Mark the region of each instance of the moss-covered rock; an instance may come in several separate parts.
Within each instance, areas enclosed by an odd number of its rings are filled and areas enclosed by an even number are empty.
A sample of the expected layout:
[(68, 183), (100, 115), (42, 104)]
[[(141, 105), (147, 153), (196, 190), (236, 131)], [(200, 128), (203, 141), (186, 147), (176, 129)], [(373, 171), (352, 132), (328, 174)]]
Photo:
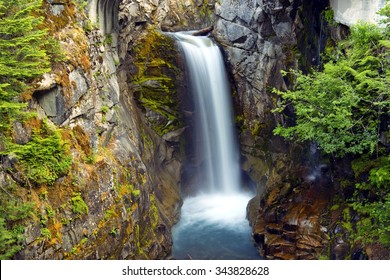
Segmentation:
[(161, 136), (180, 127), (181, 123), (180, 116), (180, 100), (177, 90), (177, 82), (180, 81), (180, 72), (177, 66), (178, 54), (178, 50), (175, 41), (170, 37), (157, 31), (151, 27), (132, 49), (134, 56), (134, 63), (137, 68), (135, 73), (131, 77), (131, 81), (134, 87), (136, 99), (145, 111), (146, 117), (151, 127), (157, 134)]

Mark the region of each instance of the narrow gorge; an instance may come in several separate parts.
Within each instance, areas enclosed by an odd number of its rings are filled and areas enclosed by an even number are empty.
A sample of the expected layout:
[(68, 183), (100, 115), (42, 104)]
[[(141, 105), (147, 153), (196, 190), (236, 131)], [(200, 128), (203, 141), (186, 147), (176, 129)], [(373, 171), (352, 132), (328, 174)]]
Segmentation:
[[(328, 152), (321, 138), (287, 137), (282, 129), (300, 125), (299, 97), (291, 100), (284, 93), (303, 89), (301, 75), (327, 71), (352, 52), (355, 27), (361, 18), (378, 24), (381, 31), (366, 42), (375, 42), (376, 50), (352, 65), (345, 63), (345, 79), (352, 79), (356, 85), (354, 92), (379, 93), (373, 102), (364, 96), (350, 106), (360, 113), (359, 121), (372, 113), (359, 104), (386, 102), (389, 91), (389, 2), (384, 0), (361, 1), (311, 0), (136, 0), (24, 0), (0, 1), (0, 47), (3, 53), (12, 48), (7, 44), (29, 34), (21, 32), (13, 34), (6, 27), (18, 11), (26, 19), (37, 17), (36, 34), (48, 41), (39, 47), (47, 57), (36, 58), (40, 66), (35, 75), (9, 73), (19, 62), (0, 60), (0, 191), (1, 207), (0, 211), (1, 259), (287, 259), (389, 259), (389, 215), (374, 216), (366, 206), (373, 203), (386, 213), (390, 176), (388, 129), (389, 119), (387, 106), (375, 108), (374, 130), (376, 138), (357, 152), (351, 149), (344, 153)], [(350, 127), (354, 134), (366, 135), (371, 130), (363, 123), (364, 131), (354, 130), (361, 122)], [(366, 138), (344, 139), (339, 142), (364, 144)], [(343, 90), (335, 99), (338, 107), (345, 105)], [(370, 236), (368, 228), (377, 227), (380, 231)], [(363, 33), (370, 34), (375, 27), (367, 27)], [(366, 83), (361, 81), (371, 78), (376, 81)], [(341, 127), (327, 133), (343, 131)]]

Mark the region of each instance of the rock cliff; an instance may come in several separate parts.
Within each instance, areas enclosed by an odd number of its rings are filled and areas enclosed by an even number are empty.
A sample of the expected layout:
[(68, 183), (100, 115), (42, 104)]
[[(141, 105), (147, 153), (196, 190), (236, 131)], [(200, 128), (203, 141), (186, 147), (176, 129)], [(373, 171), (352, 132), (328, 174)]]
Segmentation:
[(272, 88), (285, 89), (294, 83), (288, 76), (283, 77), (280, 71), (299, 68), (304, 70), (319, 63), (320, 53), (325, 47), (327, 33), (322, 14), (328, 3), (324, 1), (235, 1), (225, 0), (216, 5), (217, 18), (213, 34), (226, 51), (226, 58), (231, 71), (235, 86), (236, 117), (242, 152), (242, 165), (252, 181), (257, 184), (258, 196), (249, 203), (249, 218), (253, 228), (255, 241), (259, 246), (261, 254), (268, 258), (294, 259), (299, 258), (316, 258), (327, 243), (320, 220), (321, 215), (329, 198), (329, 193), (325, 189), (328, 183), (318, 181), (319, 176), (311, 178), (309, 174), (320, 168), (315, 159), (315, 152), (306, 147), (286, 144), (281, 138), (273, 136), (272, 130), (278, 122), (284, 122), (284, 116), (272, 112), (279, 98), (272, 92)]
[[(206, 27), (212, 18), (211, 7), (207, 3), (187, 1), (105, 1), (93, 0), (84, 5), (82, 1), (47, 1), (42, 4), (46, 18), (45, 24), (60, 43), (61, 58), (54, 64), (52, 72), (46, 74), (37, 82), (28, 100), (30, 109), (39, 113), (35, 125), (39, 125), (46, 118), (49, 124), (61, 132), (61, 137), (67, 145), (72, 161), (68, 174), (57, 179), (53, 185), (24, 183), (12, 158), (4, 158), (0, 174), (2, 186), (17, 186), (20, 199), (34, 204), (33, 218), (24, 220), (25, 234), (23, 248), (14, 258), (21, 259), (156, 259), (169, 258), (172, 243), (171, 227), (177, 219), (181, 204), (180, 185), (182, 152), (180, 146), (180, 139), (184, 129), (179, 108), (180, 72), (178, 67), (176, 47), (172, 39), (160, 33), (161, 26), (168, 30)], [(31, 139), (31, 130), (36, 129), (30, 124), (19, 124), (16, 137), (26, 142)]]
[[(254, 182), (257, 187), (257, 196), (248, 204), (248, 217), (252, 225), (254, 241), (258, 246), (260, 254), (269, 259), (316, 259), (331, 252), (332, 258), (347, 258), (351, 248), (345, 242), (345, 235), (338, 241), (333, 241), (332, 236), (340, 235), (334, 225), (335, 216), (330, 215), (330, 202), (338, 188), (334, 176), (340, 176), (340, 171), (332, 173), (331, 169), (339, 169), (343, 164), (327, 162), (322, 159), (314, 145), (297, 145), (285, 142), (280, 138), (273, 135), (272, 131), (277, 123), (285, 124), (293, 120), (293, 110), (289, 107), (282, 115), (273, 111), (278, 102), (278, 97), (272, 89), (287, 89), (295, 84), (291, 75), (282, 76), (281, 70), (299, 69), (304, 72), (321, 64), (321, 51), (343, 38), (349, 32), (345, 26), (332, 23), (333, 19), (326, 16), (334, 13), (336, 20), (349, 25), (355, 23), (359, 19), (374, 20), (376, 11), (383, 5), (383, 1), (329, 1), (286, 0), (270, 1), (224, 0), (217, 3), (215, 9), (217, 17), (213, 34), (224, 50), (235, 90), (234, 94), (236, 118), (242, 155), (242, 168), (248, 176), (244, 175), (244, 180)], [(348, 13), (353, 11), (354, 16), (349, 18)]]
[[(18, 161), (11, 155), (2, 157), (0, 172), (0, 185), (7, 190), (14, 189), (20, 200), (35, 205), (32, 217), (21, 221), (25, 228), (23, 248), (14, 258), (22, 259), (169, 259), (172, 244), (171, 227), (177, 221), (182, 201), (180, 196), (186, 130), (184, 119), (186, 91), (181, 63), (174, 40), (160, 31), (199, 29), (214, 25), (213, 36), (223, 49), (232, 85), (237, 128), (241, 149), (244, 184), (256, 184), (257, 195), (248, 205), (248, 217), (252, 225), (254, 240), (263, 256), (270, 259), (317, 259), (327, 248), (329, 241), (329, 216), (327, 211), (333, 190), (328, 164), (321, 162), (315, 146), (292, 145), (273, 135), (272, 131), (276, 124), (290, 121), (294, 112), (286, 110), (285, 115), (272, 112), (279, 100), (271, 88), (286, 89), (295, 83), (291, 76), (282, 76), (280, 71), (292, 68), (305, 71), (321, 62), (320, 54), (329, 39), (338, 40), (343, 36), (344, 28), (328, 26), (323, 14), (330, 2), (322, 0), (225, 0), (217, 1), (195, 0), (93, 0), (87, 1), (65, 0), (45, 0), (44, 4), (45, 24), (54, 38), (60, 42), (60, 58), (52, 65), (52, 71), (34, 83), (33, 89), (25, 98), (31, 111), (37, 112), (38, 117), (27, 123), (18, 122), (14, 123), (13, 140), (21, 145), (30, 142), (34, 129), (49, 126), (58, 130), (72, 160), (70, 170), (51, 184), (28, 181), (18, 167)], [(336, 19), (346, 24), (347, 7), (339, 1), (330, 1), (336, 12)], [(341, 243), (336, 246), (341, 259), (344, 251)]]

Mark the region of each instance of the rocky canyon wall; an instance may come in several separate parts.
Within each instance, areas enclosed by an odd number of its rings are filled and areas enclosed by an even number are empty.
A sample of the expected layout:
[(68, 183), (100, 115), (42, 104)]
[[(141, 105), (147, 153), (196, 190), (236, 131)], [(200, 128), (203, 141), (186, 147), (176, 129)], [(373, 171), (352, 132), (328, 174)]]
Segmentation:
[[(17, 186), (19, 199), (34, 205), (32, 217), (23, 221), (25, 228), (23, 248), (14, 258), (25, 259), (158, 259), (169, 258), (172, 244), (171, 233), (172, 224), (177, 220), (181, 204), (180, 190), (181, 158), (180, 137), (184, 130), (179, 109), (178, 91), (180, 79), (176, 46), (172, 40), (158, 32), (163, 26), (165, 30), (200, 28), (209, 25), (212, 17), (212, 7), (203, 2), (195, 3), (191, 1), (107, 1), (91, 0), (85, 8), (82, 1), (55, 1), (47, 0), (44, 4), (45, 22), (54, 38), (60, 42), (61, 59), (53, 64), (52, 72), (44, 75), (35, 85), (29, 101), (29, 108), (39, 114), (35, 126), (47, 119), (50, 126), (59, 131), (67, 145), (72, 164), (68, 174), (57, 179), (53, 185), (23, 182), (24, 174), (18, 171), (18, 162), (9, 157), (4, 158), (0, 174), (1, 185), (10, 187)], [(35, 128), (29, 124), (19, 123), (16, 138), (26, 142), (31, 141), (31, 131)]]
[[(276, 124), (285, 122), (284, 116), (273, 112), (279, 98), (272, 92), (272, 88), (285, 89), (295, 82), (288, 76), (282, 77), (281, 70), (287, 71), (291, 68), (306, 70), (319, 63), (320, 53), (325, 46), (327, 33), (322, 14), (328, 5), (327, 1), (252, 1), (242, 0), (238, 1), (224, 0), (215, 6), (217, 18), (213, 34), (226, 52), (226, 59), (231, 71), (235, 85), (236, 120), (238, 128), (242, 154), (242, 165), (252, 181), (256, 183), (258, 196), (249, 203), (248, 212), (253, 229), (255, 241), (259, 247), (259, 252), (267, 258), (286, 259), (304, 259), (317, 258), (327, 243), (325, 228), (321, 223), (321, 215), (329, 198), (329, 182), (323, 177), (319, 180), (321, 171), (315, 150), (308, 147), (288, 144), (280, 138), (273, 135), (272, 131)], [(310, 176), (317, 168), (319, 173), (315, 176)]]
[[(324, 255), (334, 258), (344, 258), (352, 252), (346, 241), (347, 237), (335, 226), (329, 211), (331, 200), (337, 187), (330, 171), (332, 163), (322, 160), (315, 145), (298, 145), (286, 142), (272, 134), (276, 124), (293, 124), (293, 108), (288, 108), (282, 114), (272, 111), (278, 105), (278, 96), (273, 92), (274, 88), (284, 90), (294, 85), (293, 75), (282, 75), (281, 70), (299, 69), (305, 72), (321, 63), (321, 52), (348, 34), (348, 28), (341, 24), (333, 24), (325, 15), (332, 7), (336, 21), (349, 25), (354, 24), (359, 20), (376, 21), (376, 13), (385, 1), (330, 1), (284, 0), (272, 1), (224, 0), (217, 3), (215, 8), (216, 20), (213, 34), (224, 50), (235, 89), (234, 95), (237, 126), (242, 155), (242, 168), (248, 176), (244, 176), (244, 180), (248, 180), (256, 183), (257, 195), (248, 205), (248, 216), (253, 229), (253, 236), (261, 255), (269, 259), (317, 259)], [(336, 242), (330, 237), (335, 235), (339, 236)]]
[[(21, 259), (156, 259), (169, 258), (172, 244), (171, 227), (177, 221), (181, 205), (180, 191), (183, 159), (183, 136), (186, 132), (183, 109), (186, 91), (181, 63), (174, 40), (159, 31), (191, 30), (214, 26), (213, 36), (223, 49), (232, 84), (237, 127), (242, 155), (243, 182), (256, 184), (257, 196), (249, 203), (248, 214), (253, 230), (253, 236), (261, 254), (270, 259), (317, 259), (328, 245), (329, 222), (325, 213), (333, 191), (327, 165), (321, 163), (315, 146), (292, 145), (273, 135), (272, 131), (276, 124), (291, 122), (292, 110), (279, 114), (272, 111), (278, 102), (278, 97), (271, 89), (286, 89), (294, 83), (292, 75), (282, 76), (280, 70), (299, 69), (305, 71), (318, 64), (329, 34), (335, 39), (342, 37), (341, 29), (331, 29), (324, 20), (323, 12), (329, 5), (329, 1), (315, 0), (225, 0), (217, 1), (195, 0), (89, 0), (86, 6), (81, 5), (84, 1), (62, 0), (58, 1), (46, 0), (44, 4), (45, 23), (50, 32), (60, 43), (61, 58), (53, 64), (52, 71), (36, 82), (30, 95), (26, 98), (31, 111), (37, 112), (38, 119), (27, 123), (14, 123), (13, 140), (24, 144), (32, 139), (32, 131), (42, 126), (43, 118), (62, 135), (73, 162), (68, 174), (60, 177), (52, 184), (31, 183), (19, 169), (17, 159), (11, 156), (3, 157), (0, 170), (0, 184), (8, 189), (17, 188), (17, 195), (21, 201), (34, 204), (33, 216), (21, 222), (25, 228), (23, 248), (14, 258)], [(337, 20), (343, 23), (348, 13), (344, 1), (331, 1)]]

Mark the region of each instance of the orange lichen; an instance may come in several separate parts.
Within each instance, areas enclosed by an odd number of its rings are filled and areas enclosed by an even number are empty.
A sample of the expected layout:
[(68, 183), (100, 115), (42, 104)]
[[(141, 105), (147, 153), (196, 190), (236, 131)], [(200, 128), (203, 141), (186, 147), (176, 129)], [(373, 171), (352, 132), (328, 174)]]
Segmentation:
[(81, 64), (82, 69), (86, 71), (91, 69), (91, 65), (90, 60), (88, 54), (84, 53), (82, 55), (81, 53), (80, 60), (80, 66)]
[(30, 129), (39, 131), (42, 127), (42, 121), (40, 120), (36, 117), (31, 117), (33, 118), (29, 118), (24, 122), (26, 126), (26, 128), (30, 128)]
[(90, 146), (90, 139), (89, 137), (83, 130), (80, 126), (75, 126), (73, 129), (73, 133), (75, 138), (76, 138), (78, 144), (81, 148), (87, 157), (88, 156), (91, 154), (92, 150)]

